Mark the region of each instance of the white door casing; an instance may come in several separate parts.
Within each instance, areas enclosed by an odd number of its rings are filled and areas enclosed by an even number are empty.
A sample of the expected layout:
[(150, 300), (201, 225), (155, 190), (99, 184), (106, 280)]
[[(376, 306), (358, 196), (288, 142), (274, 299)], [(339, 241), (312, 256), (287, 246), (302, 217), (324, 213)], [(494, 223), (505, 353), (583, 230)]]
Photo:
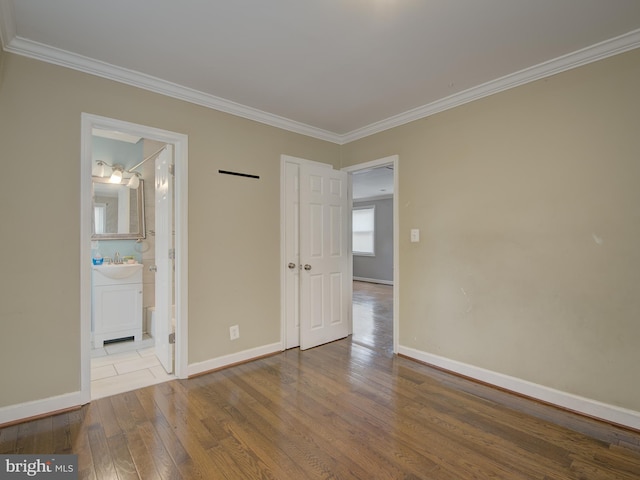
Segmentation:
[(284, 260), (286, 264), (284, 272), (284, 300), (282, 305), (284, 318), (284, 348), (288, 349), (300, 346), (300, 325), (299, 321), (300, 303), (300, 282), (299, 221), (299, 163), (285, 160), (283, 164), (283, 191), (284, 199), (283, 209), (284, 218), (282, 223), (284, 230), (282, 237), (284, 252)]
[[(81, 364), (80, 393), (77, 402), (73, 396), (68, 404), (56, 403), (55, 407), (42, 410), (47, 412), (90, 402), (91, 396), (90, 382), (91, 378), (90, 360), (91, 336), (91, 264), (88, 260), (91, 254), (92, 193), (92, 132), (94, 128), (123, 132), (172, 145), (174, 149), (175, 159), (174, 171), (175, 177), (175, 279), (176, 340), (175, 349), (175, 374), (180, 378), (186, 378), (188, 369), (188, 303), (188, 198), (187, 194), (188, 180), (188, 136), (183, 134), (86, 113), (81, 113), (81, 179), (80, 183), (81, 201), (80, 232), (81, 236), (80, 251), (80, 336), (81, 340), (80, 349)], [(24, 416), (38, 415), (43, 412), (34, 409)]]
[(173, 362), (172, 345), (169, 341), (169, 335), (172, 331), (171, 325), (173, 318), (173, 258), (174, 254), (173, 235), (173, 183), (172, 176), (173, 148), (168, 144), (155, 160), (155, 259), (156, 263), (155, 284), (155, 351), (158, 359), (167, 373), (173, 373)]
[(350, 334), (350, 319), (349, 310), (351, 303), (351, 280), (348, 276), (350, 271), (348, 263), (348, 174), (344, 172), (303, 163), (300, 167), (300, 215), (299, 219), (300, 253), (300, 349), (306, 349), (345, 337)]

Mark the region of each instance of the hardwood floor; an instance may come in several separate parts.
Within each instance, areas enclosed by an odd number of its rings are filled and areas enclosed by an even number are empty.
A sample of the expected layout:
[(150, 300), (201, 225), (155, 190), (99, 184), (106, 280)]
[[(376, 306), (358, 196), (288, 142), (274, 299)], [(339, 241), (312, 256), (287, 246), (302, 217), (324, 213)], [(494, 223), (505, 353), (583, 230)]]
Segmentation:
[(78, 453), (80, 478), (101, 479), (371, 479), (572, 479), (637, 480), (640, 476), (640, 434), (574, 415), (453, 376), (388, 352), (388, 348), (372, 348), (373, 336), (355, 336), (302, 352), (297, 349), (188, 380), (176, 380), (97, 400), (79, 410), (0, 429), (0, 453)]
[(357, 281), (353, 281), (353, 342), (372, 348), (380, 353), (393, 354), (393, 286)]

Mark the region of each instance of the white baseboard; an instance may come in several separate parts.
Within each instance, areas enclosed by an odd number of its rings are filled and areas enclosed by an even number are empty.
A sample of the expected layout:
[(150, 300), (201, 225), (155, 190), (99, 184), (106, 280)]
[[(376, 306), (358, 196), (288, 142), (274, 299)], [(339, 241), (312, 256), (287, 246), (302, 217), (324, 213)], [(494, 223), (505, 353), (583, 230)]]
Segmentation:
[[(56, 412), (62, 410), (78, 407), (82, 405), (81, 391), (48, 398), (4, 407), (0, 407), (0, 425)], [(247, 361), (267, 355), (283, 351), (282, 343), (277, 343), (263, 346), (189, 365), (188, 370), (188, 376), (196, 375), (227, 366)]]
[(50, 414), (54, 412), (68, 409), (78, 407), (82, 404), (80, 391), (61, 395), (40, 400), (32, 401), (0, 408), (0, 425), (43, 415)]
[(387, 280), (374, 279), (370, 278), (360, 277), (355, 277), (354, 275), (353, 280), (358, 281), (388, 285), (393, 285), (393, 281)]
[(565, 392), (485, 369), (407, 347), (399, 346), (398, 353), (422, 362), (514, 392), (535, 399), (609, 422), (635, 429), (640, 431), (640, 412), (619, 407)]
[(191, 376), (201, 374), (235, 364), (252, 360), (267, 355), (283, 351), (284, 349), (281, 342), (263, 346), (227, 355), (188, 365), (187, 372), (187, 376)]

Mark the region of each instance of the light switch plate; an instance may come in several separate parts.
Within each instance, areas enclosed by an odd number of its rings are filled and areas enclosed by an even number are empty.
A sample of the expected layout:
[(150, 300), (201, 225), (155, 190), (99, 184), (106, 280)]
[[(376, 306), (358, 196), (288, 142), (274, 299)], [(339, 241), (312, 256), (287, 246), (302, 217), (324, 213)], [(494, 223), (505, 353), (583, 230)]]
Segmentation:
[(420, 233), (419, 229), (411, 229), (411, 242), (419, 242), (420, 238)]

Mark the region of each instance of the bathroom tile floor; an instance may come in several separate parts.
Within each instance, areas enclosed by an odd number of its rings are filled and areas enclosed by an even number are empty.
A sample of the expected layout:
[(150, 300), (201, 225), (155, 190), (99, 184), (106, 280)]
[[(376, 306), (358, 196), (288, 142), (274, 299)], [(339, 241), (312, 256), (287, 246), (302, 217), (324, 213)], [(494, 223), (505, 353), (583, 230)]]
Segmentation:
[(167, 374), (155, 355), (154, 343), (152, 338), (145, 336), (142, 341), (137, 344), (133, 342), (121, 342), (107, 345), (103, 348), (93, 349), (91, 353), (91, 398), (96, 399), (175, 379), (175, 375)]

